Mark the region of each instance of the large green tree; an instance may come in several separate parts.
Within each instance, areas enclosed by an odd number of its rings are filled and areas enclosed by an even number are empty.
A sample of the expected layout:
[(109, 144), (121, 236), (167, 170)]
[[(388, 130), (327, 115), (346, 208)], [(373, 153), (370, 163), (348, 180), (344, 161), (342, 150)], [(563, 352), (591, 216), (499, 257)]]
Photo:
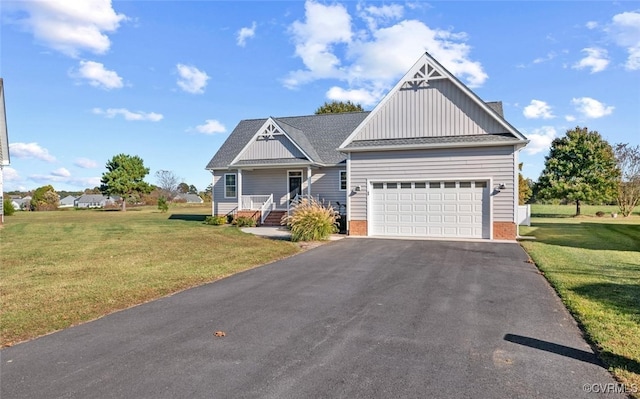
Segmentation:
[(331, 102), (326, 102), (315, 111), (315, 114), (337, 113), (356, 112), (360, 112), (365, 111), (360, 104), (355, 104), (350, 101), (345, 102), (339, 101), (333, 101)]
[(538, 195), (544, 199), (562, 199), (576, 203), (576, 215), (580, 215), (580, 206), (582, 202), (608, 202), (615, 199), (620, 174), (612, 147), (601, 136), (597, 131), (589, 131), (586, 127), (567, 130), (565, 137), (554, 139), (551, 145), (550, 153), (545, 159), (545, 167), (538, 181)]
[(154, 190), (152, 186), (143, 180), (149, 174), (149, 168), (146, 168), (142, 159), (138, 156), (132, 156), (124, 154), (117, 154), (106, 164), (107, 172), (102, 174), (100, 190), (104, 195), (119, 195), (123, 197), (123, 211), (126, 211), (126, 201), (137, 201), (142, 194), (147, 194)]
[(614, 151), (621, 174), (617, 196), (617, 200), (621, 215), (626, 217), (632, 214), (633, 211), (640, 201), (640, 145), (632, 146), (627, 143), (617, 143), (615, 147)]
[[(518, 174), (519, 184), (519, 205), (525, 205), (527, 201), (531, 198), (532, 194), (532, 190), (531, 185), (529, 179), (525, 179), (521, 172)], [(519, 163), (518, 168), (519, 166), (519, 171), (522, 171), (523, 163)]]

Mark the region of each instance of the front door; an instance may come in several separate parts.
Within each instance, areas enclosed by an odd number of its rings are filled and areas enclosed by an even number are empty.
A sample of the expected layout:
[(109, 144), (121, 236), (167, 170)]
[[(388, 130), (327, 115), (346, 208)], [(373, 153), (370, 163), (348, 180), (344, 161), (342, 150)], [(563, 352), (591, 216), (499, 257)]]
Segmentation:
[(288, 171), (288, 181), (289, 203), (297, 196), (302, 194), (302, 171)]

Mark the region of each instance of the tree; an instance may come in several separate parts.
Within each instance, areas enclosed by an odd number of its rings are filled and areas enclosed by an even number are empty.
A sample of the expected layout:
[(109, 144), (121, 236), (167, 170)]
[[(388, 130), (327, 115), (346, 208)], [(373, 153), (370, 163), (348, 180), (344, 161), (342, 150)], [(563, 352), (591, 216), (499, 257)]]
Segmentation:
[(50, 185), (46, 185), (38, 188), (34, 191), (31, 201), (31, 209), (39, 211), (48, 210), (54, 210), (58, 208), (59, 202), (59, 197), (54, 188)]
[(550, 153), (545, 159), (545, 167), (538, 181), (539, 194), (541, 198), (548, 198), (563, 199), (576, 203), (576, 216), (580, 215), (580, 208), (581, 202), (606, 202), (611, 201), (615, 198), (620, 174), (612, 148), (596, 131), (590, 131), (586, 128), (577, 127), (567, 131), (564, 137), (554, 139), (551, 145)]
[(148, 194), (154, 188), (143, 180), (145, 176), (149, 173), (149, 168), (144, 167), (143, 161), (140, 157), (123, 154), (117, 154), (106, 164), (107, 172), (102, 174), (100, 190), (104, 195), (121, 195), (123, 198), (123, 211), (126, 211), (126, 201), (138, 201), (141, 194)]
[(167, 212), (169, 207), (168, 204), (167, 199), (163, 196), (161, 196), (158, 200), (157, 205), (159, 210), (163, 213)]
[(5, 216), (12, 216), (15, 212), (15, 208), (11, 199), (7, 197), (3, 199), (3, 211)]
[(177, 187), (177, 191), (180, 193), (185, 194), (189, 192), (189, 186), (187, 183), (183, 182), (181, 182)]
[(178, 187), (180, 179), (173, 172), (166, 170), (158, 170), (155, 175), (158, 183), (158, 186), (169, 199), (172, 199), (175, 195), (179, 193)]
[[(522, 173), (518, 173), (519, 185), (519, 205), (524, 205), (528, 201), (532, 194), (532, 188), (530, 184), (530, 180), (523, 177)], [(523, 163), (519, 163), (518, 167), (520, 171), (522, 171)]]
[(638, 204), (640, 200), (640, 146), (631, 147), (628, 143), (625, 144), (619, 143), (615, 145), (614, 152), (620, 172), (620, 178), (617, 196), (617, 201), (621, 214), (626, 217), (632, 214), (633, 210)]
[(345, 102), (337, 101), (333, 101), (329, 103), (326, 102), (320, 107), (315, 111), (315, 114), (340, 113), (353, 112), (360, 112), (365, 111), (360, 104), (355, 104), (350, 101)]

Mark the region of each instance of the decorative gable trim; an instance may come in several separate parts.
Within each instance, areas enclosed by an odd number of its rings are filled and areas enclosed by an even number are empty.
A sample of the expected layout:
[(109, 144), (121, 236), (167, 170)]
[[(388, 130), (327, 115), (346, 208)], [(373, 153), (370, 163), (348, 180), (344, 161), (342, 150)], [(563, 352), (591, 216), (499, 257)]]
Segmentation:
[(447, 70), (428, 53), (425, 52), (419, 59), (402, 78), (376, 106), (370, 113), (343, 142), (337, 149), (346, 152), (349, 150), (345, 148), (353, 141), (354, 141), (363, 130), (394, 96), (394, 94), (401, 90), (417, 90), (423, 88), (429, 87), (429, 82), (435, 80), (447, 79), (457, 87), (508, 132), (520, 141), (523, 147), (528, 141), (522, 134), (497, 113), (464, 84)]
[(232, 161), (229, 166), (232, 166), (242, 159), (243, 155), (250, 147), (255, 142), (260, 139), (267, 139), (272, 138), (275, 136), (284, 136), (299, 152), (308, 160), (314, 162), (311, 158), (285, 131), (272, 117), (269, 117)]
[[(7, 130), (6, 117), (4, 94), (4, 89), (3, 80), (4, 79), (0, 78), (0, 167), (10, 165), (10, 160), (8, 136)], [(1, 197), (1, 191), (0, 194)]]

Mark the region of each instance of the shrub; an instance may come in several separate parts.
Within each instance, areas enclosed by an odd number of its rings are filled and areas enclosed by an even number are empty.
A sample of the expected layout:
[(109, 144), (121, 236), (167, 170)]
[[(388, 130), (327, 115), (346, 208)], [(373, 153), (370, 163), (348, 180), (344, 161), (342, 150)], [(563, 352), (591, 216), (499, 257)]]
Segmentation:
[(167, 212), (169, 207), (168, 204), (167, 199), (163, 196), (161, 196), (158, 200), (157, 205), (158, 209), (163, 213)]
[(325, 240), (329, 237), (329, 235), (338, 231), (337, 222), (339, 215), (330, 205), (325, 206), (314, 199), (303, 199), (298, 203), (293, 205), (290, 215), (283, 217), (283, 224), (287, 225), (291, 231), (291, 241), (302, 241)]
[(234, 220), (235, 225), (238, 227), (254, 227), (256, 226), (256, 222), (253, 218), (244, 216), (240, 216)]
[(601, 217), (603, 217), (605, 214), (605, 212), (601, 211), (597, 211), (596, 214), (596, 216)]
[(205, 219), (205, 224), (210, 225), (216, 225), (214, 226), (224, 225), (227, 221), (227, 217), (225, 216), (207, 216)]
[(4, 215), (9, 216), (13, 215), (15, 213), (15, 209), (12, 202), (10, 198), (5, 198), (3, 201), (3, 203)]

